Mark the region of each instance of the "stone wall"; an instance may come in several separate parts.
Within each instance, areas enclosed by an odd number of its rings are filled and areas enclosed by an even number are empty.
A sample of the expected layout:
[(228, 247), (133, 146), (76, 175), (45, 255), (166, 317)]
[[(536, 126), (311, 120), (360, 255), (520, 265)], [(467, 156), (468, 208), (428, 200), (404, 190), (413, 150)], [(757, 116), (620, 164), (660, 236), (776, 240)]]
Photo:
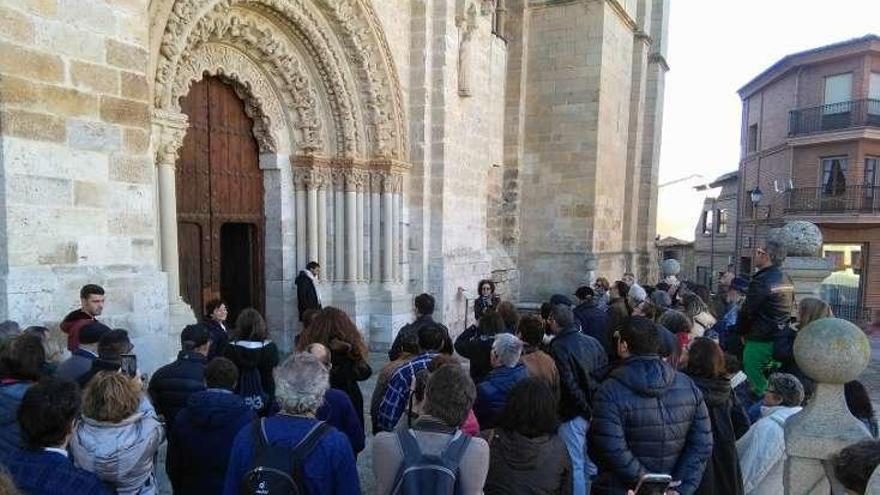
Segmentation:
[(89, 282), (103, 285), (108, 290), (104, 321), (113, 326), (129, 329), (146, 366), (164, 357), (167, 331), (166, 277), (157, 270), (154, 171), (149, 155), (150, 123), (147, 77), (147, 0), (7, 0), (0, 8), (0, 169), (4, 207), (0, 261), (2, 268), (0, 319), (11, 318), (23, 324), (56, 324), (67, 312), (77, 307), (79, 286)]

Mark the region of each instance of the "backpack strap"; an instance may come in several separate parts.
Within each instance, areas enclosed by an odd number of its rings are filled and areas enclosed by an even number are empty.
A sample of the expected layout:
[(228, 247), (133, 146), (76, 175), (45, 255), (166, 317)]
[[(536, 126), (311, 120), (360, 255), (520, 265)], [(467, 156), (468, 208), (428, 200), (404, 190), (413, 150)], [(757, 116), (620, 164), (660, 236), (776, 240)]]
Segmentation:
[(400, 466), (397, 472), (393, 483), (391, 493), (395, 494), (399, 493), (403, 479), (407, 466), (406, 459), (420, 459), (422, 454), (419, 446), (411, 428), (397, 430), (396, 435), (402, 454)]
[(304, 461), (317, 446), (326, 433), (332, 429), (331, 425), (324, 421), (320, 421), (312, 428), (294, 448), (291, 454), (291, 467), (290, 471), (300, 493), (304, 494), (309, 493), (308, 488), (305, 484), (306, 480), (305, 473), (303, 466)]
[(463, 457), (470, 443), (470, 437), (462, 433), (461, 430), (456, 430), (455, 434), (441, 455), (441, 458), (446, 466), (456, 471), (457, 471)]

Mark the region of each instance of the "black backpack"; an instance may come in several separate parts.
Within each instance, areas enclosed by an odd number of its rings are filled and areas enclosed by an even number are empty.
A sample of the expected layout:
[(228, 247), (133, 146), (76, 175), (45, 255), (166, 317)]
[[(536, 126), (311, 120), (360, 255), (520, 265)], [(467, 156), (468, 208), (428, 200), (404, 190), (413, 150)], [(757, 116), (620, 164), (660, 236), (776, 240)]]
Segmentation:
[(269, 396), (264, 390), (262, 386), (262, 378), (259, 369), (255, 367), (250, 367), (246, 368), (242, 368), (240, 378), (238, 384), (238, 393), (244, 400), (247, 405), (258, 412), (262, 413), (269, 408)]
[(255, 445), (254, 457), (250, 468), (241, 481), (239, 491), (240, 495), (307, 495), (309, 492), (305, 484), (305, 478), (302, 466), (303, 462), (319, 443), (324, 435), (331, 429), (330, 425), (323, 421), (316, 424), (292, 450), (288, 446), (269, 444), (265, 431), (265, 418), (260, 418), (252, 423), (252, 427)]
[(460, 493), (460, 485), (457, 478), (461, 461), (470, 441), (470, 437), (457, 430), (441, 454), (435, 455), (423, 454), (411, 429), (401, 429), (396, 433), (403, 453), (403, 458), (391, 492), (394, 495), (451, 495)]

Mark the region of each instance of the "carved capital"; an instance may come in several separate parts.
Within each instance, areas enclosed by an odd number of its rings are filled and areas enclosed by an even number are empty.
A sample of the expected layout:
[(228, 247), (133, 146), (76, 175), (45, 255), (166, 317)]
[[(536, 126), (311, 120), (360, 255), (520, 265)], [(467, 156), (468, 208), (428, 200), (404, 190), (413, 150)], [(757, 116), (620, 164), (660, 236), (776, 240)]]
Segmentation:
[(345, 191), (349, 192), (354, 191), (356, 192), (365, 190), (367, 183), (367, 174), (365, 171), (358, 169), (344, 169), (345, 183)]
[(321, 168), (296, 168), (294, 171), (294, 185), (297, 190), (313, 190), (324, 189), (332, 185), (331, 169)]
[(185, 114), (170, 112), (157, 109), (153, 111), (152, 120), (152, 134), (154, 142), (155, 158), (156, 165), (175, 166), (185, 137), (188, 126), (188, 118)]
[(391, 173), (385, 172), (381, 172), (382, 180), (382, 193), (400, 193), (402, 190), (402, 176), (398, 174)]

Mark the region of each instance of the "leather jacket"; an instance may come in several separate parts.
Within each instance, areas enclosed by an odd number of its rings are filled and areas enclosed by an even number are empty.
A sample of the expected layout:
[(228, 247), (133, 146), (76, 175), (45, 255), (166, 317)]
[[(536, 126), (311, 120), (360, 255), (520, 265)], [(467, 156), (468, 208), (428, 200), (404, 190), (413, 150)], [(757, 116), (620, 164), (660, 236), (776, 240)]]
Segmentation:
[(794, 305), (794, 286), (790, 278), (775, 264), (758, 271), (752, 278), (749, 284), (746, 297), (740, 309), (737, 319), (739, 333), (747, 339), (757, 341), (771, 341), (789, 321)]

